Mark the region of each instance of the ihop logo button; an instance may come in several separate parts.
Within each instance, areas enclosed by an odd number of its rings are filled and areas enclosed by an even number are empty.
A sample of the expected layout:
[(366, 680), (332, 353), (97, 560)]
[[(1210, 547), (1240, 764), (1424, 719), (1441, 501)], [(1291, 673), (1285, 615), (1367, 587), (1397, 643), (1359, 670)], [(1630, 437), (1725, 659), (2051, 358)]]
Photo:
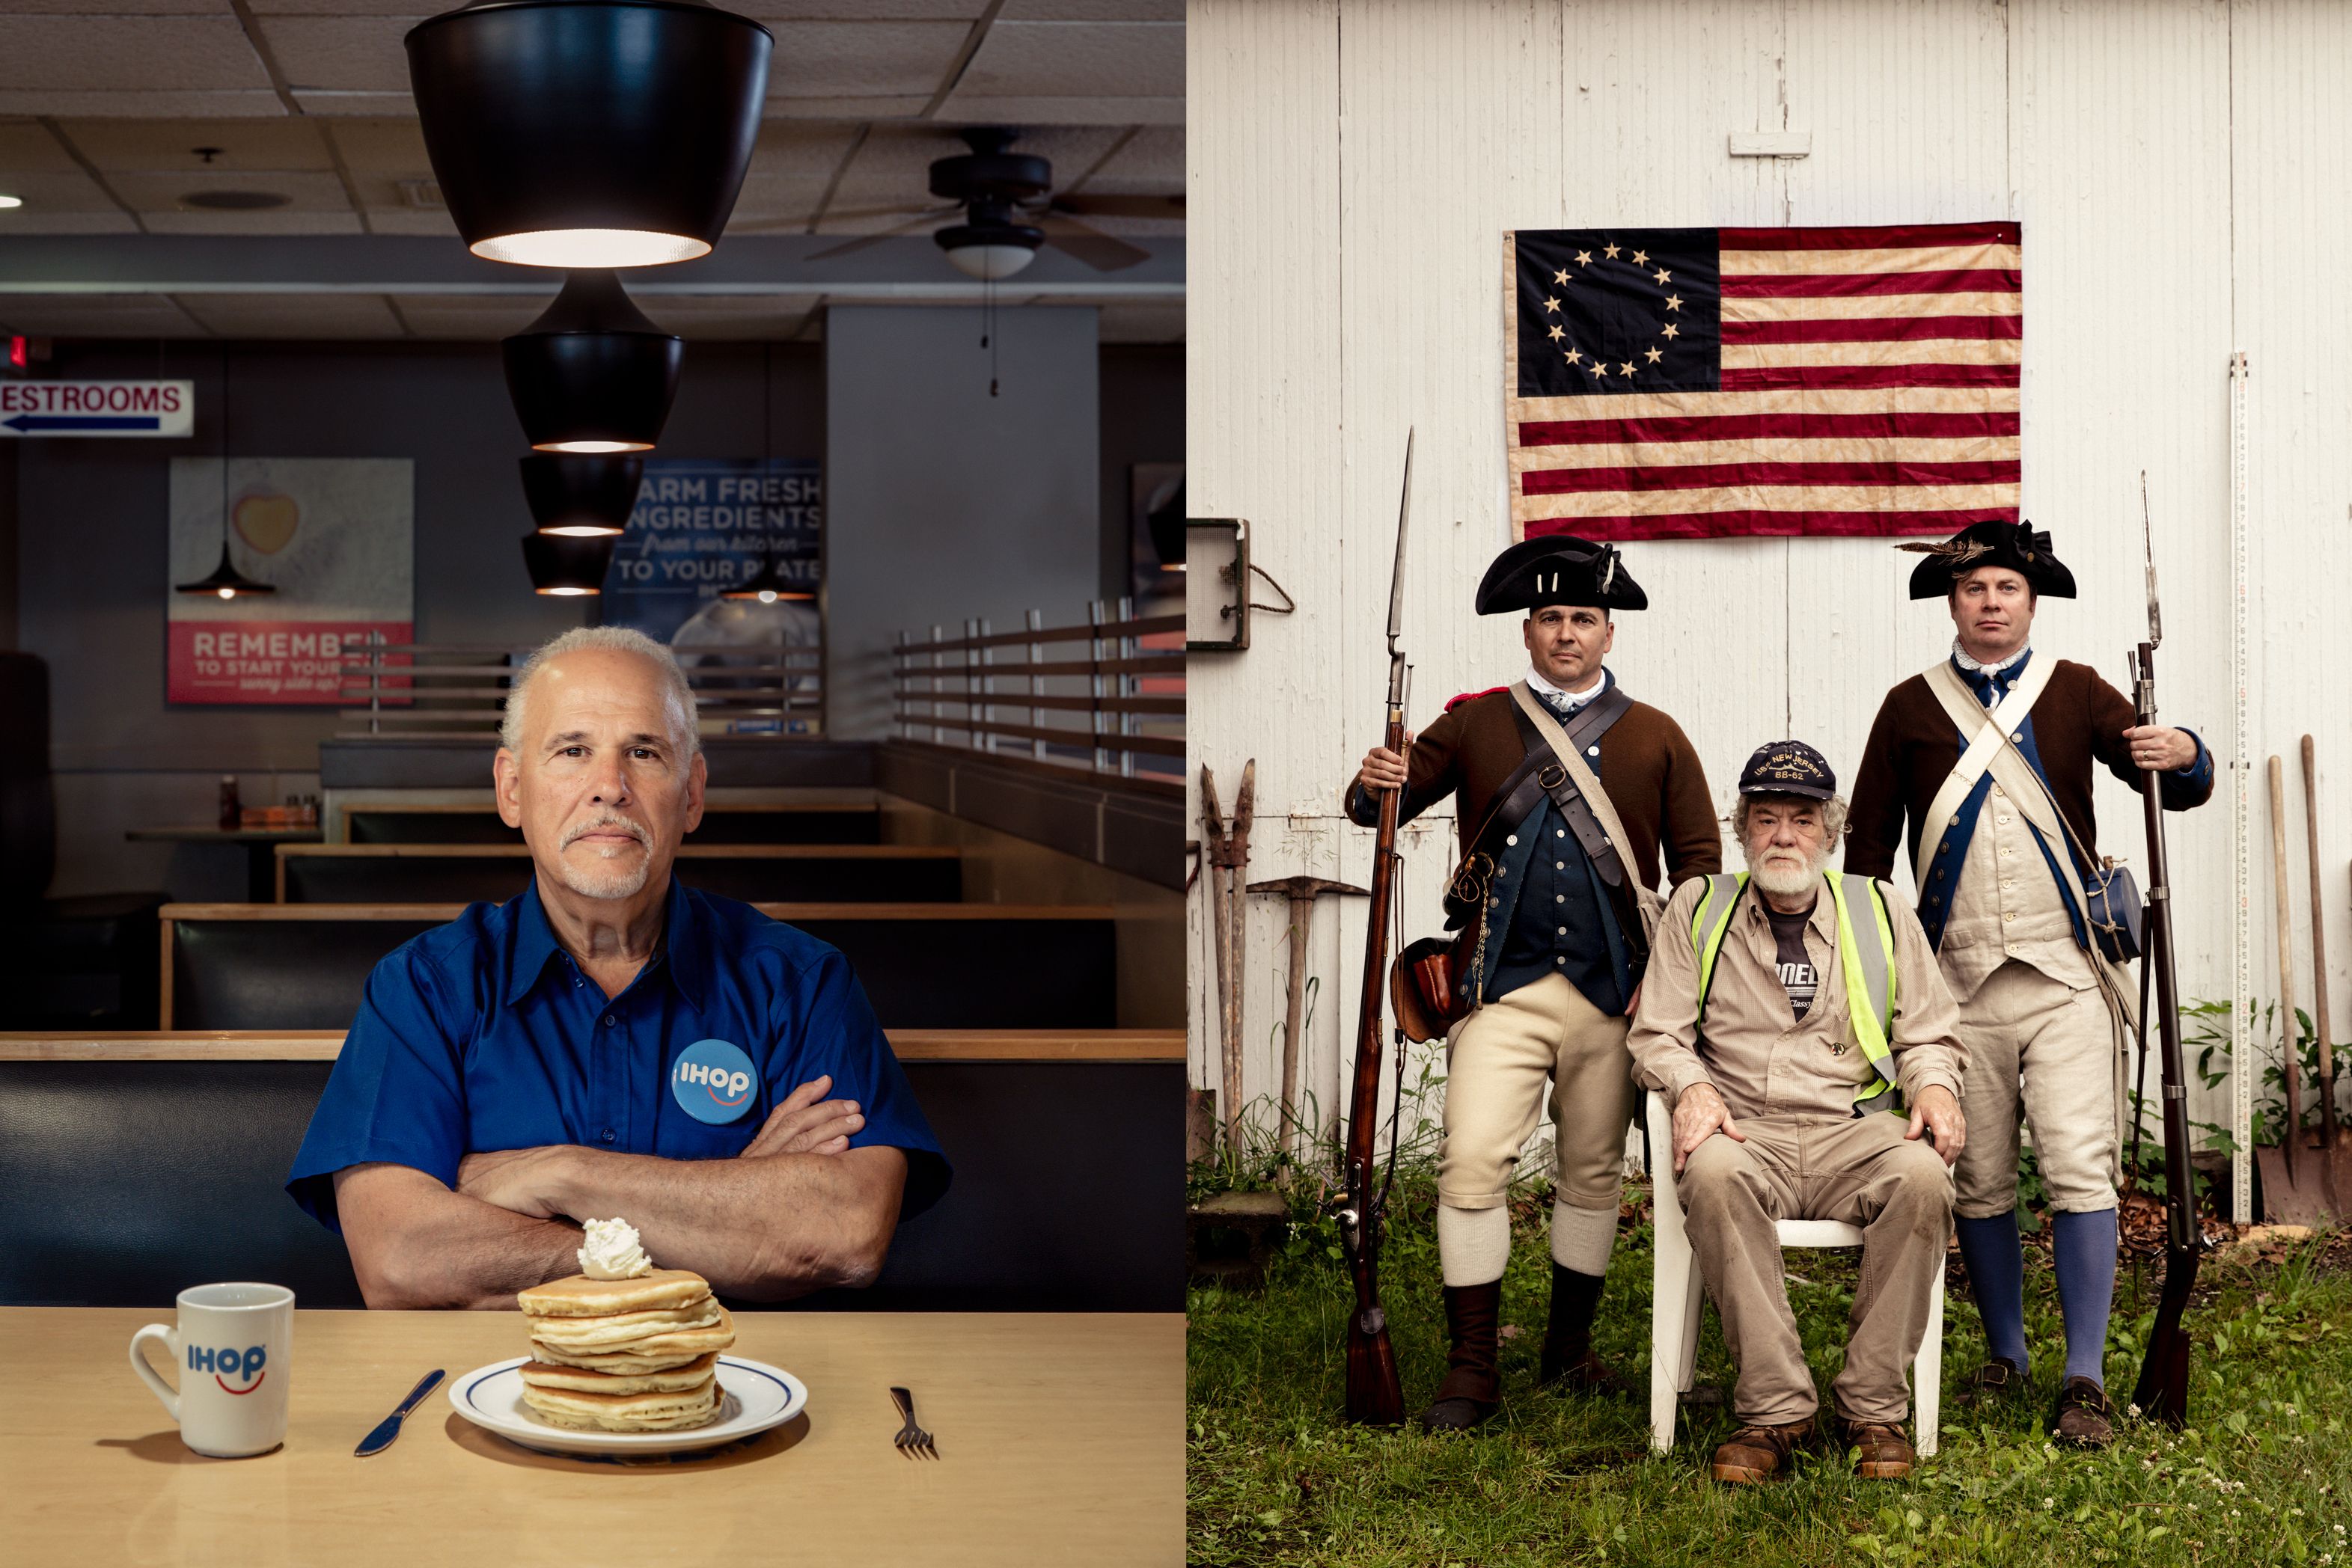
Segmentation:
[(722, 1040), (706, 1039), (690, 1045), (677, 1057), (670, 1076), (673, 1097), (688, 1114), (706, 1124), (721, 1124), (738, 1120), (753, 1103), (758, 1081), (751, 1061), (740, 1048)]

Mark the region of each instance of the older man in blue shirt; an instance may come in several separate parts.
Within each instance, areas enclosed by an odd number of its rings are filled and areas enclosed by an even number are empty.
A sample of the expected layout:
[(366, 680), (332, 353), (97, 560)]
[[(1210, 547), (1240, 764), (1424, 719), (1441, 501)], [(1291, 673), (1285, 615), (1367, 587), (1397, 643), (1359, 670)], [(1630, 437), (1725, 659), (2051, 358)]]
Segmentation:
[(478, 904), (379, 963), (289, 1176), (289, 1194), (343, 1238), (371, 1307), (511, 1307), (515, 1291), (574, 1271), (581, 1218), (625, 1216), (660, 1264), (701, 1272), (722, 1295), (768, 1301), (876, 1279), (898, 1219), (934, 1202), (948, 1182), (947, 1166), (857, 982), (838, 951), (740, 903), (681, 887), (671, 875), (678, 842), (700, 821), (706, 777), (688, 683), (667, 649), (639, 633), (602, 627), (566, 633), (538, 652), (515, 681), (493, 769), (501, 817), (522, 831), (536, 869), (531, 886), (504, 905)]

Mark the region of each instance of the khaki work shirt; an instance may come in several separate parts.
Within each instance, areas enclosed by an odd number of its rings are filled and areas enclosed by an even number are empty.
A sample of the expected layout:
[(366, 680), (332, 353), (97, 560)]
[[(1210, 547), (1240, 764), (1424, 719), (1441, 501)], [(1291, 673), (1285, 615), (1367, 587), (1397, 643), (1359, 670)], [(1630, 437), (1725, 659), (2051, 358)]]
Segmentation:
[[(1717, 962), (1702, 1039), (1696, 1020), (1698, 962), (1689, 932), (1706, 882), (1694, 880), (1678, 888), (1661, 918), (1628, 1040), (1637, 1083), (1676, 1099), (1692, 1083), (1713, 1084), (1734, 1117), (1851, 1117), (1855, 1092), (1874, 1075), (1853, 1034), (1832, 895), (1823, 879), (1805, 929), (1805, 947), (1819, 977), (1816, 998), (1804, 1019), (1797, 1020), (1779, 974), (1777, 938), (1754, 882), (1743, 888)], [(1909, 1103), (1927, 1087), (1940, 1084), (1958, 1098), (1968, 1053), (1956, 1034), (1957, 1010), (1915, 912), (1891, 892), (1885, 901), (1895, 940), (1895, 1018), (1891, 1047), (1897, 1082)], [(1874, 940), (1866, 896), (1856, 883), (1847, 889), (1858, 940)]]

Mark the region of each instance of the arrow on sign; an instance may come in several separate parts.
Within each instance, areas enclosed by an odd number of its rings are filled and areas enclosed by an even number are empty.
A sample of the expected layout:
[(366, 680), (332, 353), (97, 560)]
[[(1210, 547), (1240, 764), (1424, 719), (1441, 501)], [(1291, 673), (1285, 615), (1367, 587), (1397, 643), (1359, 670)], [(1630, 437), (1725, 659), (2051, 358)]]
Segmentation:
[(21, 432), (42, 430), (54, 431), (98, 430), (155, 430), (160, 428), (160, 418), (152, 415), (131, 416), (41, 416), (23, 414), (0, 422), (0, 426)]

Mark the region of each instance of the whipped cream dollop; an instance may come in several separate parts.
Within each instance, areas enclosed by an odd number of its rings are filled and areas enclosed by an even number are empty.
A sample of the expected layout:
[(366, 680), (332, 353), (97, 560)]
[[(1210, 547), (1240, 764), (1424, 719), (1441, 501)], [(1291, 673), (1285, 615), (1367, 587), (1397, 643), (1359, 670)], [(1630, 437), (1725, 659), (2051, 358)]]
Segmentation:
[(638, 1232), (624, 1219), (617, 1218), (608, 1220), (591, 1218), (584, 1221), (584, 1244), (576, 1254), (582, 1272), (590, 1279), (612, 1281), (643, 1277), (653, 1272), (653, 1265), (641, 1245)]

